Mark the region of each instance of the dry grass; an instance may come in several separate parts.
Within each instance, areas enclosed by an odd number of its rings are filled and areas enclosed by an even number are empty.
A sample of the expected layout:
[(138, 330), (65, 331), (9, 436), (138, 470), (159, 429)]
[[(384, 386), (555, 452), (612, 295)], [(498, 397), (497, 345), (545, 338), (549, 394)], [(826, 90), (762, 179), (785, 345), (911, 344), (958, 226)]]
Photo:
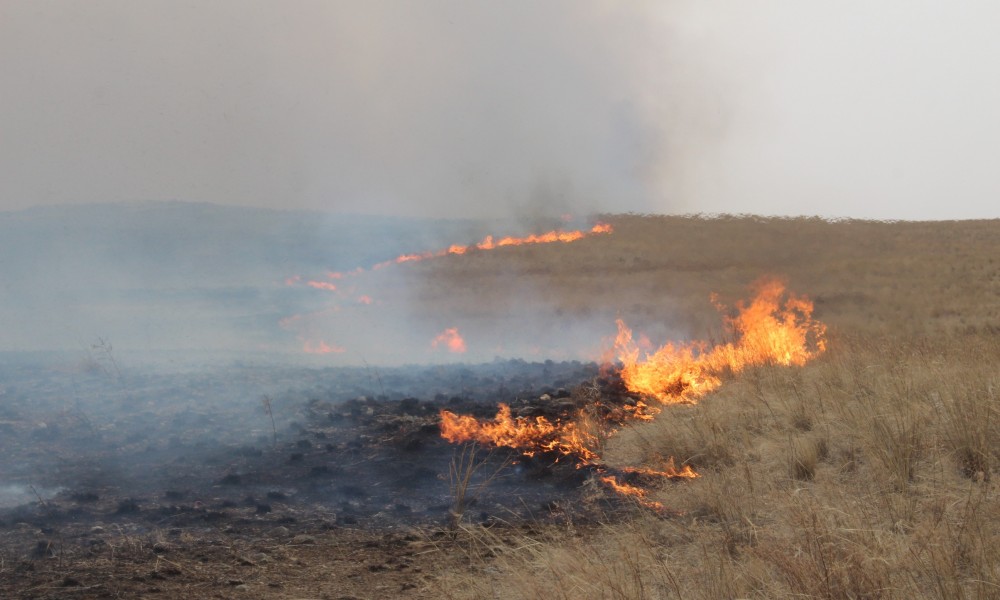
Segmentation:
[(466, 574), (453, 574), (438, 581), (443, 596), (479, 598), (1000, 598), (1000, 504), (995, 483), (1000, 457), (1000, 222), (912, 223), (825, 222), (813, 219), (785, 220), (620, 217), (614, 219), (616, 234), (565, 246), (527, 249), (426, 266), (426, 274), (438, 283), (464, 281), (444, 298), (440, 285), (426, 287), (423, 299), (465, 314), (503, 310), (503, 300), (482, 290), (500, 289), (492, 273), (517, 273), (523, 286), (546, 290), (546, 306), (571, 314), (624, 316), (638, 322), (668, 318), (672, 328), (705, 337), (718, 332), (717, 319), (706, 299), (711, 291), (739, 299), (744, 286), (764, 274), (786, 275), (792, 289), (816, 299), (818, 317), (830, 326), (829, 352), (805, 368), (766, 366), (746, 371), (695, 406), (669, 407), (653, 422), (636, 426), (608, 440), (607, 455), (611, 463), (638, 464), (672, 456), (695, 467), (703, 477), (662, 487), (655, 498), (681, 514), (665, 518), (637, 511), (633, 521), (586, 529), (542, 529), (530, 535), (505, 534), (469, 527), (464, 532), (492, 550)]

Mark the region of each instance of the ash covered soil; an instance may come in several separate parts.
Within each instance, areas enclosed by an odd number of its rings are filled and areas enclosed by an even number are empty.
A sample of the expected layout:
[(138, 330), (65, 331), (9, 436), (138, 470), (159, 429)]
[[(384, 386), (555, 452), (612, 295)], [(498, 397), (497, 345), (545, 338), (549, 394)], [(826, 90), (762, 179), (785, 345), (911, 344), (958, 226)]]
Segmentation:
[[(463, 564), (450, 528), (455, 502), (448, 471), (463, 449), (440, 438), (440, 409), (489, 419), (502, 401), (518, 414), (565, 418), (588, 402), (582, 389), (621, 396), (620, 383), (601, 378), (596, 365), (576, 362), (531, 363), (515, 360), (487, 364), (391, 368), (311, 368), (240, 365), (169, 373), (105, 364), (69, 369), (50, 364), (12, 361), (0, 368), (0, 597), (39, 598), (89, 597), (435, 597), (434, 574)], [(590, 472), (555, 456), (524, 457), (513, 451), (476, 449), (474, 476), (462, 522), (498, 530), (530, 528), (540, 523), (604, 518), (621, 503), (595, 489)]]

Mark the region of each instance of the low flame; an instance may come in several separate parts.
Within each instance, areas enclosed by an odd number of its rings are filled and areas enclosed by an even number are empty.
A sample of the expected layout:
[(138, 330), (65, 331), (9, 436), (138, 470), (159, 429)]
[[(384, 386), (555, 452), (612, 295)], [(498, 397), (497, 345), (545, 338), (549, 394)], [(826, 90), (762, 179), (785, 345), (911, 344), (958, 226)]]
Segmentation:
[(603, 476), (599, 479), (611, 489), (620, 495), (626, 497), (631, 497), (640, 504), (646, 507), (657, 511), (661, 511), (665, 509), (664, 505), (660, 502), (648, 500), (646, 497), (648, 493), (647, 489), (624, 483), (619, 483), (617, 479), (613, 476)]
[(700, 477), (689, 465), (684, 465), (681, 469), (677, 469), (673, 458), (670, 458), (658, 469), (631, 467), (623, 469), (624, 473), (654, 478), (685, 479), (697, 478)]
[(578, 230), (568, 231), (554, 230), (540, 234), (532, 234), (522, 237), (507, 236), (497, 239), (488, 234), (481, 242), (469, 245), (454, 244), (445, 249), (436, 252), (432, 251), (400, 255), (394, 259), (374, 265), (373, 269), (380, 269), (395, 264), (399, 264), (452, 255), (462, 255), (474, 249), (486, 251), (502, 247), (538, 244), (574, 242), (592, 234), (607, 234), (613, 231), (612, 227), (608, 224), (598, 223), (589, 230)]
[[(575, 230), (571, 231), (553, 230), (545, 233), (528, 235), (522, 237), (508, 236), (497, 239), (490, 234), (478, 243), (466, 245), (454, 244), (443, 250), (403, 254), (393, 259), (381, 262), (367, 268), (360, 266), (350, 271), (329, 271), (325, 273), (326, 278), (310, 279), (298, 274), (284, 278), (285, 286), (304, 287), (333, 293), (333, 297), (343, 306), (364, 306), (376, 304), (372, 297), (351, 283), (372, 271), (395, 265), (454, 255), (463, 255), (471, 251), (485, 251), (507, 246), (512, 246), (576, 241), (591, 235), (612, 233), (613, 229), (611, 225), (599, 223), (587, 230)], [(449, 352), (457, 354), (467, 352), (466, 344), (455, 327), (446, 330), (432, 340), (432, 348), (444, 348)], [(284, 318), (279, 322), (282, 327), (300, 329), (299, 337), (317, 337), (319, 332), (305, 330), (317, 312), (304, 315), (294, 315)], [(306, 353), (325, 354), (344, 351), (335, 346), (329, 351), (323, 349), (322, 343), (310, 343), (303, 349)], [(335, 304), (332, 309), (339, 308)]]
[[(443, 250), (403, 254), (392, 259), (372, 265), (371, 270), (377, 270), (395, 264), (414, 262), (451, 255), (462, 255), (472, 250), (491, 250), (502, 247), (523, 245), (574, 242), (590, 235), (613, 233), (612, 225), (604, 223), (597, 223), (588, 230), (574, 230), (570, 231), (554, 230), (540, 234), (531, 234), (522, 237), (508, 236), (497, 239), (488, 234), (481, 242), (468, 245), (454, 244)], [(325, 274), (333, 281), (364, 274), (367, 270), (363, 267), (358, 267), (350, 271), (330, 271)], [(305, 280), (305, 285), (318, 289), (336, 290), (336, 286), (329, 282), (314, 280)], [(294, 286), (303, 283), (303, 276), (294, 274), (284, 280), (285, 285)]]
[(457, 328), (448, 328), (434, 338), (431, 343), (432, 348), (444, 347), (451, 353), (462, 353), (466, 352), (467, 348), (465, 341), (459, 333)]
[(595, 437), (585, 432), (576, 422), (554, 423), (541, 416), (531, 419), (512, 416), (510, 406), (501, 403), (497, 414), (492, 422), (481, 422), (472, 416), (458, 415), (446, 410), (441, 410), (441, 436), (452, 443), (473, 441), (483, 444), (516, 449), (529, 457), (541, 452), (553, 452), (563, 455), (572, 455), (583, 461), (589, 461), (599, 457), (591, 448), (595, 443)]

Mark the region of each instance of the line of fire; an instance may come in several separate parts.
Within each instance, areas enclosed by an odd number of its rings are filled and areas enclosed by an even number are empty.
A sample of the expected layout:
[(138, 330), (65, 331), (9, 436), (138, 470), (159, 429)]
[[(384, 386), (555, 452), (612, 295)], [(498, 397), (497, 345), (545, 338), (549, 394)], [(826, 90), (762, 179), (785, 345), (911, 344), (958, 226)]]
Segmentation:
[[(825, 350), (825, 326), (813, 318), (813, 303), (807, 298), (793, 294), (777, 277), (764, 277), (752, 285), (753, 296), (730, 309), (711, 297), (722, 317), (726, 341), (714, 344), (704, 341), (669, 342), (653, 349), (644, 335), (638, 344), (631, 328), (621, 319), (617, 320), (617, 334), (608, 352), (600, 359), (601, 375), (590, 391), (559, 398), (543, 396), (537, 404), (515, 408), (501, 402), (491, 419), (440, 409), (440, 436), (451, 443), (508, 449), (517, 455), (517, 460), (568, 464), (594, 475), (607, 489), (656, 511), (666, 510), (662, 503), (649, 499), (650, 486), (659, 481), (692, 479), (700, 476), (689, 464), (678, 464), (675, 457), (665, 457), (660, 468), (610, 467), (602, 458), (601, 447), (624, 426), (654, 419), (659, 412), (673, 405), (694, 403), (749, 367), (764, 365), (802, 366)], [(552, 231), (520, 237), (485, 237), (481, 242), (467, 245), (454, 244), (442, 250), (403, 254), (367, 268), (360, 267), (350, 272), (329, 272), (325, 280), (307, 280), (297, 275), (286, 280), (287, 285), (303, 285), (319, 290), (338, 291), (338, 283), (393, 266), (449, 256), (457, 256), (511, 246), (577, 242), (591, 236), (613, 234), (612, 226), (599, 222), (588, 230)], [(429, 347), (455, 353), (466, 353), (467, 345), (457, 327), (447, 327), (432, 339)], [(303, 350), (308, 353), (344, 352), (342, 347), (306, 340)]]

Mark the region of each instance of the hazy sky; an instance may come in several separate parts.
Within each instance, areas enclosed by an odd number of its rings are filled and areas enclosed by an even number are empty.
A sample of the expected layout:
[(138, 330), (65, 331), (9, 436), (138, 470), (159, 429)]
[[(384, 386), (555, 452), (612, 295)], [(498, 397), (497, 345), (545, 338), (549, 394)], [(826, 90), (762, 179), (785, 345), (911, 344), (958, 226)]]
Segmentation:
[(0, 209), (13, 209), (42, 204), (175, 199), (245, 205), (430, 216), (505, 216), (533, 211), (737, 212), (918, 219), (1000, 217), (1000, 4), (994, 0), (848, 0), (524, 1), (506, 0), (293, 2), (148, 0), (0, 0)]

